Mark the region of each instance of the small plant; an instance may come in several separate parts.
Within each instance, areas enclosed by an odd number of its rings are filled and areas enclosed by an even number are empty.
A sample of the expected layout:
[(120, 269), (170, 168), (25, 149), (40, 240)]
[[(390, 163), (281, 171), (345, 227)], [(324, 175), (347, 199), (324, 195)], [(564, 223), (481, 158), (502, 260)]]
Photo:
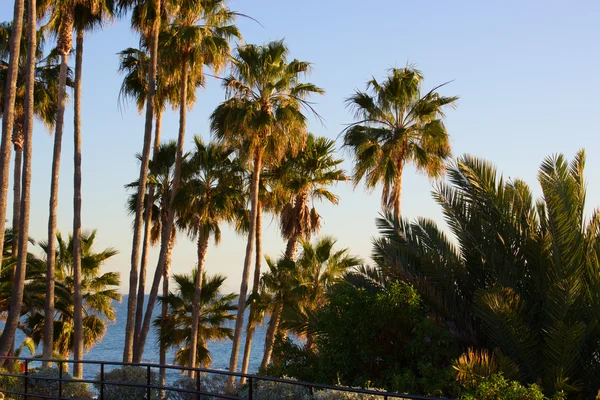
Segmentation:
[[(147, 369), (139, 367), (129, 366), (124, 367), (113, 370), (104, 374), (104, 400), (137, 400), (146, 398), (147, 389), (143, 387), (139, 387), (127, 386), (127, 384), (142, 385), (147, 385)], [(156, 373), (151, 372), (150, 381), (150, 385), (157, 385), (157, 380)], [(152, 388), (151, 393), (151, 399), (157, 399), (157, 390)], [(93, 383), (96, 390), (100, 391), (101, 383)], [(95, 379), (100, 380), (99, 374)]]
[[(498, 399), (507, 400), (547, 400), (538, 385), (532, 384), (525, 386), (516, 381), (507, 380), (501, 373), (496, 373), (487, 378), (481, 380), (468, 391), (467, 393), (460, 397), (460, 400), (494, 400)], [(565, 398), (562, 394), (558, 393), (549, 400), (561, 400)]]
[[(8, 376), (0, 376), (0, 391), (19, 391), (21, 384), (21, 379), (19, 378)], [(10, 372), (4, 368), (0, 368), (0, 374), (9, 374)], [(2, 393), (0, 393), (0, 396), (2, 396)], [(0, 397), (1, 400), (4, 397)]]
[[(316, 400), (380, 400), (382, 397), (378, 395), (347, 392), (332, 390), (324, 390), (315, 392), (313, 399)], [(370, 390), (374, 390), (377, 391), (377, 389), (370, 388)]]
[[(281, 383), (269, 381), (261, 381), (256, 383), (253, 388), (253, 400), (271, 400), (275, 399), (282, 400), (311, 400), (312, 398), (309, 391), (306, 387), (298, 385)], [(248, 388), (245, 388), (240, 394), (241, 399), (248, 399)]]
[[(60, 372), (58, 368), (41, 368), (29, 374), (28, 383), (28, 393), (46, 396), (58, 396), (59, 392), (59, 382)], [(71, 375), (67, 372), (63, 372), (62, 375), (63, 382), (62, 387), (62, 396), (67, 398), (88, 399), (92, 399), (92, 395), (90, 394), (88, 385), (86, 383), (74, 381)], [(37, 397), (29, 395), (28, 400), (40, 400), (48, 397)]]

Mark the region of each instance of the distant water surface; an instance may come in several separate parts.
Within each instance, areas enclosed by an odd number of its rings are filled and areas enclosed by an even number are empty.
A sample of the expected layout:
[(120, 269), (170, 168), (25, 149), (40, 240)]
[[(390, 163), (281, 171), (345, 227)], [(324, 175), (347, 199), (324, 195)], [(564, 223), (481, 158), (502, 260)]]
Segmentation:
[[(127, 302), (128, 296), (124, 295), (121, 303), (115, 303), (116, 311), (116, 321), (109, 325), (104, 339), (85, 354), (84, 359), (88, 360), (111, 361), (122, 361), (127, 313)], [(217, 369), (228, 369), (231, 349), (231, 339), (222, 341), (210, 341), (208, 346), (213, 362), (210, 368)], [(266, 331), (266, 325), (256, 327), (253, 341), (249, 369), (249, 373), (257, 372), (262, 358)], [(142, 362), (159, 363), (158, 333), (151, 327), (146, 343)], [(85, 365), (84, 370), (84, 379), (94, 378), (99, 371), (99, 367)], [(245, 340), (245, 330), (242, 338), (238, 360), (238, 371), (241, 367), (242, 359)], [(172, 365), (175, 350), (170, 348), (167, 354), (167, 362)], [(25, 336), (21, 331), (17, 331), (16, 346), (21, 344)], [(161, 309), (160, 304), (156, 303), (153, 315), (158, 316)], [(169, 380), (175, 380), (179, 375), (175, 372), (170, 374)], [(233, 329), (236, 321), (229, 321), (227, 325)], [(148, 300), (148, 295), (145, 295), (145, 304)], [(36, 351), (41, 354), (41, 347)], [(247, 314), (244, 322), (247, 322)], [(26, 356), (29, 351), (25, 350)], [(112, 369), (107, 366), (106, 370)], [(0, 324), (1, 329), (4, 324)]]

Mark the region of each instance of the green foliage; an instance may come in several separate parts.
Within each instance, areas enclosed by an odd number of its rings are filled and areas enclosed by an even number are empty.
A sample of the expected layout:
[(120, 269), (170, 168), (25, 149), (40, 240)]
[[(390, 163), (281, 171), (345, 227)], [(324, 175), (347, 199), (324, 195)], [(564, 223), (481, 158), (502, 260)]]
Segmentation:
[[(30, 374), (28, 381), (28, 393), (49, 396), (57, 396), (59, 392), (59, 380), (60, 372), (58, 368), (42, 368)], [(81, 382), (70, 382), (73, 378), (67, 372), (63, 372), (62, 377), (66, 382), (63, 381), (63, 397), (69, 398), (86, 399), (92, 399), (92, 395), (89, 391), (88, 384)], [(27, 396), (31, 400), (40, 400), (44, 397)]]
[(587, 398), (595, 396), (600, 383), (600, 361), (597, 356), (597, 347), (600, 340), (600, 296), (600, 212), (585, 218), (584, 152), (579, 152), (571, 163), (561, 155), (548, 158), (543, 162), (538, 175), (544, 198), (535, 202), (528, 186), (520, 180), (505, 181), (490, 163), (470, 156), (461, 157), (449, 171), (450, 184), (440, 184), (434, 194), (457, 241), (458, 247), (430, 220), (420, 218), (413, 222), (397, 219), (388, 214), (377, 222), (382, 236), (375, 241), (373, 257), (383, 271), (393, 277), (412, 283), (439, 320), (463, 343), (472, 347), (493, 349), (501, 370), (511, 370), (520, 382), (539, 383), (546, 393), (567, 392), (575, 396), (580, 393)]
[[(200, 385), (202, 391), (218, 394), (226, 393), (226, 381), (224, 377), (212, 375), (210, 376), (206, 376), (202, 373)], [(196, 390), (196, 380), (188, 377), (182, 377), (174, 382), (171, 387), (188, 390)], [(197, 395), (192, 393), (187, 393), (172, 391), (168, 391), (166, 394), (168, 400), (197, 400)], [(201, 395), (200, 400), (217, 400), (219, 397), (205, 395)]]
[[(21, 386), (21, 382), (22, 380), (16, 377), (0, 376), (0, 393), (2, 390), (9, 391), (19, 391)], [(0, 368), (0, 374), (6, 374), (11, 373), (5, 368)]]
[[(509, 381), (501, 374), (494, 374), (478, 382), (466, 391), (460, 398), (460, 400), (495, 400), (499, 399), (506, 400), (549, 400), (544, 395), (538, 385), (532, 384), (525, 386), (516, 381)], [(550, 399), (553, 400), (561, 400), (566, 398), (563, 394), (558, 393)]]
[(451, 368), (451, 362), (458, 354), (458, 349), (452, 337), (441, 329), (429, 318), (416, 291), (412, 286), (400, 283), (393, 283), (385, 290), (373, 292), (344, 283), (335, 286), (329, 296), (329, 301), (316, 314), (316, 353), (310, 352), (287, 340), (279, 340), (273, 357), (276, 361), (266, 372), (277, 376), (290, 375), (299, 379), (330, 384), (343, 384), (363, 387), (378, 386), (389, 390), (413, 393), (440, 394), (456, 391), (455, 374)]
[[(260, 381), (254, 385), (252, 393), (253, 397), (253, 400), (270, 400), (274, 399), (289, 400), (311, 400), (311, 396), (308, 388), (299, 385), (280, 383), (269, 381)], [(245, 388), (240, 394), (241, 399), (248, 399), (248, 388)]]
[[(147, 368), (128, 366), (122, 366), (124, 367), (115, 369), (104, 374), (104, 381), (125, 384), (141, 384), (145, 385), (147, 382)], [(104, 400), (137, 400), (146, 398), (147, 389), (107, 383), (104, 386)], [(150, 385), (157, 385), (157, 380), (156, 373), (151, 372), (150, 381)], [(151, 399), (157, 399), (157, 390), (151, 390)], [(94, 383), (96, 390), (100, 391), (100, 384)], [(100, 380), (99, 374), (95, 379)]]

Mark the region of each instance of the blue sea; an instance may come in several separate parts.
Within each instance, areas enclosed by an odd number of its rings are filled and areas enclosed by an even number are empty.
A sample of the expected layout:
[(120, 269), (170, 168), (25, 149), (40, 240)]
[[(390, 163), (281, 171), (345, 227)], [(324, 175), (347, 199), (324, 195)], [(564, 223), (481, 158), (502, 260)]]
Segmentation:
[[(87, 360), (110, 361), (122, 361), (127, 313), (127, 295), (124, 295), (121, 303), (115, 303), (116, 311), (116, 321), (110, 324), (102, 341), (94, 346), (83, 358)], [(231, 340), (209, 342), (208, 346), (213, 362), (210, 368), (228, 370), (231, 347)], [(249, 373), (257, 372), (262, 358), (267, 325), (257, 326), (254, 336), (249, 367)], [(159, 349), (156, 331), (152, 327), (145, 346), (142, 362), (159, 363)], [(100, 368), (92, 365), (84, 365), (84, 379), (94, 379)], [(239, 357), (238, 372), (241, 368), (245, 335), (242, 339)], [(17, 331), (16, 346), (21, 344), (25, 336), (21, 331)], [(170, 349), (167, 354), (167, 360), (169, 364), (173, 363), (174, 350)], [(177, 379), (178, 374), (174, 372), (167, 377), (169, 381)], [(160, 303), (153, 309), (156, 316), (160, 315)], [(235, 321), (229, 321), (227, 325), (233, 329)], [(23, 356), (29, 356), (28, 351), (24, 350)], [(41, 354), (41, 346), (36, 352)], [(144, 297), (147, 303), (148, 296)], [(245, 322), (248, 320), (246, 315)]]

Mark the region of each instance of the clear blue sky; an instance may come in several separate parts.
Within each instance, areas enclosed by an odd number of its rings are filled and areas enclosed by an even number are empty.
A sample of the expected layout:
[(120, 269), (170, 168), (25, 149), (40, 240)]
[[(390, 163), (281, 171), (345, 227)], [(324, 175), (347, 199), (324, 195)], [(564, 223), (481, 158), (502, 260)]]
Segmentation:
[[(470, 153), (492, 160), (506, 176), (524, 178), (538, 193), (536, 170), (544, 157), (560, 151), (570, 157), (581, 147), (587, 150), (588, 209), (600, 205), (600, 129), (597, 122), (600, 105), (600, 57), (598, 42), (600, 35), (600, 3), (596, 1), (565, 2), (561, 1), (427, 1), (378, 0), (367, 3), (350, 0), (311, 0), (297, 1), (265, 0), (234, 0), (230, 7), (258, 19), (262, 26), (246, 19), (238, 22), (247, 43), (260, 43), (284, 37), (293, 57), (315, 63), (310, 80), (328, 91), (316, 101), (315, 107), (325, 120), (325, 127), (313, 120), (309, 123), (311, 131), (334, 139), (352, 118), (342, 101), (372, 76), (383, 78), (386, 68), (413, 63), (425, 74), (425, 89), (450, 80), (455, 81), (443, 89), (444, 94), (461, 96), (456, 110), (448, 110), (446, 122), (455, 155)], [(122, 186), (136, 178), (139, 169), (133, 155), (142, 149), (143, 119), (132, 104), (121, 113), (116, 104), (122, 77), (117, 72), (119, 50), (138, 44), (126, 18), (86, 37), (84, 61), (83, 103), (83, 227), (89, 229), (98, 228), (98, 247), (114, 246), (121, 252), (104, 269), (121, 271), (124, 291), (127, 287), (131, 244), (131, 218), (125, 211), (126, 192)], [(379, 190), (371, 194), (345, 183), (335, 189), (341, 197), (340, 206), (318, 205), (324, 220), (322, 233), (337, 236), (339, 244), (368, 260), (375, 229), (374, 221), (379, 211)], [(31, 237), (46, 239), (52, 137), (39, 125), (34, 137)], [(228, 275), (227, 290), (238, 291), (246, 240), (227, 230), (219, 247), (210, 247), (207, 258), (208, 272)], [(440, 211), (431, 198), (431, 181), (410, 169), (405, 172), (403, 210), (407, 217), (428, 216), (443, 223)], [(60, 187), (59, 229), (70, 232), (72, 224), (72, 113), (69, 109), (65, 130)], [(194, 133), (209, 139), (207, 116), (225, 96), (217, 81), (211, 78), (188, 117), (186, 144), (190, 144)], [(195, 264), (195, 246), (180, 233), (173, 255), (173, 272), (189, 271)], [(277, 224), (267, 215), (265, 223), (265, 253), (275, 256), (284, 250), (284, 244), (277, 234)], [(163, 138), (176, 138), (178, 120), (174, 112), (164, 118)], [(9, 0), (0, 10), (0, 21), (13, 18)], [(351, 171), (350, 160), (343, 165)]]

